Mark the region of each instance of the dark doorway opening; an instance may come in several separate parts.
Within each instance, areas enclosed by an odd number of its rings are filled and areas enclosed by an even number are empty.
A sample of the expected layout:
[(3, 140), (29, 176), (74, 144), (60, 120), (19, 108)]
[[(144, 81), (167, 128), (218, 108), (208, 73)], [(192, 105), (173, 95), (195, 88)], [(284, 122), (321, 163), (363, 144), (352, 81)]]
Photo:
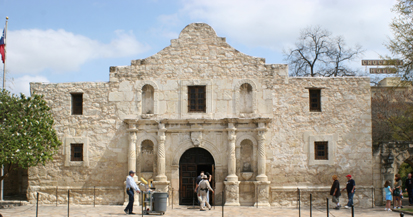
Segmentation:
[[(26, 197), (28, 185), (28, 170), (26, 169), (21, 168), (17, 165), (12, 165), (11, 170), (10, 170), (8, 175), (4, 180), (4, 184), (3, 188), (4, 192), (4, 200), (21, 200), (26, 201), (27, 199), (27, 195)], [(9, 168), (9, 165), (5, 164), (4, 169)]]
[[(179, 166), (180, 175), (179, 179), (180, 183), (179, 198), (179, 204), (182, 205), (198, 205), (196, 193), (195, 194), (194, 190), (196, 186), (196, 179), (199, 175), (201, 171), (207, 172), (212, 175), (212, 179), (210, 183), (212, 188), (215, 188), (215, 175), (214, 173), (215, 169), (214, 164), (214, 160), (211, 154), (206, 150), (202, 148), (190, 148), (181, 156)], [(210, 203), (214, 204), (214, 199), (210, 191)]]

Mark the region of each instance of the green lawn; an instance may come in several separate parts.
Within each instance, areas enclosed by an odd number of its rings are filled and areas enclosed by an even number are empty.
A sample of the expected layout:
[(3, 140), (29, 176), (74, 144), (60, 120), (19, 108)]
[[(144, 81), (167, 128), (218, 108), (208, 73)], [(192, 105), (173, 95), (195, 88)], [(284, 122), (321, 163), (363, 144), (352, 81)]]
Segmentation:
[(413, 208), (401, 208), (403, 209), (399, 209), (397, 210), (404, 211), (413, 212)]

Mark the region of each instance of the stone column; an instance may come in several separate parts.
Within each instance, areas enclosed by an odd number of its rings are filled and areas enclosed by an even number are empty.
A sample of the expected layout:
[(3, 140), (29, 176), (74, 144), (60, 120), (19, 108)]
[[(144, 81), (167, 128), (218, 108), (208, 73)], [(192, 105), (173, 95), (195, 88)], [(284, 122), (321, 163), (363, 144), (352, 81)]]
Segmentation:
[(131, 169), (132, 170), (135, 172), (136, 172), (136, 146), (137, 136), (135, 131), (130, 131), (129, 134), (129, 140), (128, 157), (128, 173)]
[(228, 126), (228, 171), (227, 181), (238, 181), (238, 178), (236, 174), (236, 162), (235, 143), (236, 139), (235, 130), (236, 130), (233, 124), (234, 123), (229, 123)]
[(261, 123), (257, 124), (259, 125), (257, 133), (258, 133), (258, 160), (257, 158), (258, 163), (257, 168), (258, 166), (258, 173), (257, 178), (256, 176), (257, 181), (261, 181), (265, 182), (269, 180), (268, 179), (266, 175), (266, 151), (265, 136), (266, 130), (265, 123)]
[[(128, 128), (129, 135), (128, 154), (128, 167), (127, 176), (125, 177), (125, 181), (129, 173), (130, 169), (136, 173), (137, 173), (136, 168), (136, 163), (137, 161), (136, 152), (137, 134), (136, 123), (132, 121), (130, 122), (129, 123), (129, 130)], [(139, 206), (140, 202), (139, 198), (140, 200), (139, 194), (135, 194), (134, 199), (135, 197), (135, 201), (134, 206)], [(125, 194), (125, 200), (124, 205), (126, 205), (127, 204), (129, 200), (127, 194)], [(134, 179), (137, 184), (139, 184), (138, 178), (135, 174)], [(126, 180), (125, 182), (125, 190), (126, 188)]]
[(156, 189), (156, 191), (163, 192), (168, 192), (169, 183), (165, 174), (165, 146), (166, 134), (165, 136), (166, 129), (164, 124), (160, 123), (159, 125), (158, 136), (158, 141), (157, 162), (157, 177), (156, 175), (155, 180), (153, 183)]
[(225, 186), (225, 205), (230, 206), (240, 206), (239, 201), (239, 183), (238, 178), (236, 174), (236, 160), (235, 145), (236, 137), (235, 132), (236, 128), (235, 128), (233, 123), (229, 123), (228, 126), (228, 160), (228, 173), (227, 180), (224, 182)]
[(257, 133), (258, 135), (258, 160), (257, 158), (258, 164), (258, 174), (256, 178), (257, 181), (254, 182), (255, 186), (255, 195), (256, 201), (254, 205), (254, 206), (263, 207), (268, 207), (270, 206), (269, 199), (269, 189), (270, 181), (269, 183), (268, 178), (266, 175), (266, 153), (265, 134), (267, 130), (265, 123), (258, 123)]

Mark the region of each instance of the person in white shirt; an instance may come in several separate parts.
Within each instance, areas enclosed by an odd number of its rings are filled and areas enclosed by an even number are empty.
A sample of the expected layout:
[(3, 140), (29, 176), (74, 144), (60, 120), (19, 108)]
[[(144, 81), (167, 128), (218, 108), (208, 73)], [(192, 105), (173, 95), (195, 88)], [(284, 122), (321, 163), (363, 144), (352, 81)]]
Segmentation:
[(140, 193), (140, 191), (138, 187), (133, 178), (133, 177), (135, 174), (135, 172), (131, 170), (130, 172), (129, 170), (129, 174), (126, 179), (126, 192), (129, 196), (129, 202), (124, 211), (127, 214), (134, 214), (133, 212), (134, 194), (134, 190), (138, 193)]

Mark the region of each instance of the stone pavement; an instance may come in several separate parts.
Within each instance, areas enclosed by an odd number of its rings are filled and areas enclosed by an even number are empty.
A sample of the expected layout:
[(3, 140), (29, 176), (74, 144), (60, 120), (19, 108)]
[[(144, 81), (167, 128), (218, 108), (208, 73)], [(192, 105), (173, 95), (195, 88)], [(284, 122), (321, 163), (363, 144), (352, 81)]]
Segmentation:
[[(269, 208), (258, 208), (242, 206), (240, 207), (224, 207), (224, 216), (230, 217), (231, 216), (243, 216), (247, 217), (254, 216), (264, 217), (271, 216), (294, 217), (298, 217), (299, 213), (298, 209), (292, 208), (277, 208), (273, 207)], [(72, 205), (69, 210), (70, 216), (84, 216), (88, 217), (107, 216), (125, 216), (127, 215), (123, 212), (124, 206), (97, 206), (95, 207), (87, 205)], [(164, 216), (202, 216), (217, 217), (222, 216), (222, 211), (221, 207), (216, 207), (208, 211), (199, 211), (199, 209), (189, 209), (193, 207), (179, 206), (172, 210), (169, 206)], [(36, 204), (29, 204), (31, 205), (17, 207), (6, 209), (0, 209), (0, 213), (5, 217), (21, 217), (36, 216)], [(377, 208), (363, 209), (355, 209), (355, 217), (377, 217), (379, 216), (394, 217), (400, 216), (400, 213), (384, 211), (384, 207), (375, 207)], [(63, 217), (67, 216), (67, 206), (40, 205), (38, 211), (38, 216), (49, 217)], [(342, 208), (341, 210), (330, 210), (330, 217), (351, 217), (351, 210)], [(326, 209), (314, 208), (312, 217), (317, 217), (326, 216)], [(310, 210), (307, 208), (301, 210), (301, 216), (305, 217), (310, 216)], [(135, 207), (136, 216), (141, 216), (141, 207)]]

